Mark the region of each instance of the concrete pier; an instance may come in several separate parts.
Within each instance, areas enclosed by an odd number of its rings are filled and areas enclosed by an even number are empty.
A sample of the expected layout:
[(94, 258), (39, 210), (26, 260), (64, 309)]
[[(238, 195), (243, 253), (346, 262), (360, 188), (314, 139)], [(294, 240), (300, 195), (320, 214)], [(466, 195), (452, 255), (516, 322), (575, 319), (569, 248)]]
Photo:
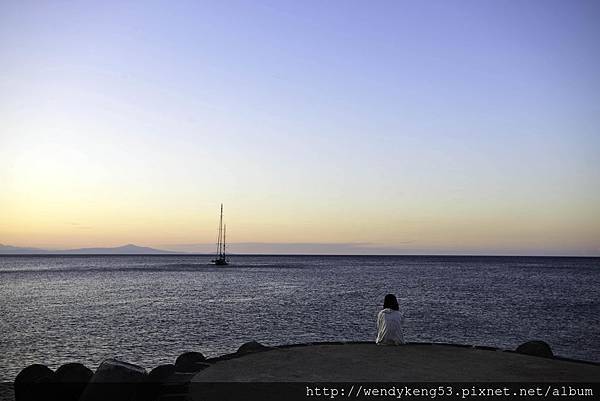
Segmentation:
[(399, 382), (466, 382), (470, 381), (521, 382), (527, 381), (548, 382), (600, 382), (600, 366), (581, 362), (525, 355), (514, 352), (464, 346), (413, 344), (397, 346), (378, 346), (374, 344), (355, 344), (330, 344), (283, 347), (248, 354), (235, 358), (219, 361), (199, 372), (192, 378), (192, 382), (312, 382)]

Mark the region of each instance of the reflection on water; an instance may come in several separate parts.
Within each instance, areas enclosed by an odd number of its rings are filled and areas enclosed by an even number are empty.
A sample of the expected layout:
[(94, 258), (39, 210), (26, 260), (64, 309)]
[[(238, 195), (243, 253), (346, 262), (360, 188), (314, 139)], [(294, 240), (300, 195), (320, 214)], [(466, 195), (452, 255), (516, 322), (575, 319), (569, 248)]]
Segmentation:
[(114, 356), (150, 368), (162, 363), (172, 363), (179, 354), (187, 350), (197, 350), (211, 356), (235, 351), (242, 343), (253, 340), (268, 344), (320, 341), (373, 340), (375, 336), (375, 316), (386, 292), (396, 293), (406, 318), (406, 340), (467, 343), (512, 348), (529, 339), (541, 339), (550, 343), (557, 354), (600, 362), (600, 259), (551, 258), (415, 257), (375, 257), (239, 256), (227, 267), (208, 266), (209, 257), (179, 256), (128, 256), (0, 257), (0, 351), (4, 361), (0, 366), (0, 380), (11, 380), (21, 368), (31, 363), (45, 363), (54, 368), (66, 362), (80, 361), (93, 368), (104, 358)]

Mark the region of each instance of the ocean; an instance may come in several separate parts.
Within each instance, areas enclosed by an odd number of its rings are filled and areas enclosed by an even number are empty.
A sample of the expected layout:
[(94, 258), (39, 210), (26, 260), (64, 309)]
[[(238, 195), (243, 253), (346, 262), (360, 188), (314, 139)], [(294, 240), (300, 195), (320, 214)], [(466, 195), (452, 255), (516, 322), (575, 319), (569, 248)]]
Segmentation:
[(209, 266), (210, 256), (170, 256), (0, 256), (0, 381), (11, 381), (22, 368), (33, 363), (42, 363), (54, 368), (68, 362), (81, 362), (94, 370), (104, 358), (115, 357), (150, 369), (160, 364), (173, 363), (178, 354), (193, 350), (211, 356), (234, 352), (243, 343), (254, 340), (270, 345), (324, 341), (371, 341), (376, 337), (376, 316), (387, 293), (396, 293), (405, 319), (405, 337), (407, 341), (460, 343), (514, 349), (523, 342), (535, 339), (547, 341), (557, 355), (600, 363), (600, 258), (416, 256), (232, 256), (232, 265), (224, 267)]

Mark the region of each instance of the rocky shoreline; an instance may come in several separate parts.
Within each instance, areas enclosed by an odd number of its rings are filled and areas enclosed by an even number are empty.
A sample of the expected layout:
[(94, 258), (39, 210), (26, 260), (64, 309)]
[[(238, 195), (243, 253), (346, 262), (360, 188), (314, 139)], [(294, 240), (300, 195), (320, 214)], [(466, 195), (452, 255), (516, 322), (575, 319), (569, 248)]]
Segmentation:
[[(24, 368), (15, 378), (13, 399), (10, 388), (3, 388), (0, 394), (1, 399), (24, 401), (44, 399), (69, 401), (122, 400), (141, 400), (172, 401), (189, 399), (191, 380), (197, 375), (196, 381), (261, 381), (261, 376), (257, 376), (259, 369), (279, 369), (273, 358), (288, 360), (287, 364), (294, 364), (290, 370), (304, 371), (314, 371), (315, 366), (298, 366), (304, 364), (327, 365), (328, 359), (335, 355), (336, 363), (343, 364), (340, 358), (351, 357), (353, 353), (361, 352), (357, 357), (363, 362), (376, 353), (388, 355), (398, 350), (405, 353), (392, 358), (409, 364), (411, 356), (405, 351), (417, 349), (431, 353), (434, 349), (438, 355), (442, 349), (449, 355), (444, 358), (468, 361), (475, 354), (485, 364), (498, 364), (498, 357), (491, 353), (486, 354), (481, 351), (498, 351), (507, 356), (511, 354), (533, 357), (519, 360), (515, 363), (535, 363), (537, 369), (548, 369), (558, 375), (549, 379), (564, 378), (568, 381), (575, 381), (579, 377), (584, 381), (600, 381), (600, 364), (558, 357), (554, 356), (550, 346), (543, 341), (530, 341), (520, 345), (516, 350), (502, 350), (492, 347), (434, 343), (411, 343), (396, 347), (375, 347), (372, 342), (324, 342), (268, 347), (256, 342), (245, 343), (234, 353), (206, 359), (201, 352), (187, 352), (179, 356), (173, 363), (157, 366), (148, 372), (145, 368), (114, 359), (108, 359), (102, 362), (95, 372), (80, 363), (66, 363), (54, 371), (44, 365), (36, 364)], [(420, 374), (411, 378), (421, 379), (416, 381), (431, 381), (442, 376)], [(425, 352), (416, 363), (421, 367), (433, 359)], [(319, 352), (320, 360), (311, 362), (305, 356)], [(279, 372), (272, 372), (269, 377), (291, 380)], [(306, 353), (294, 362), (293, 355), (299, 351)], [(304, 373), (297, 375), (300, 381), (312, 381), (301, 379), (311, 378)], [(373, 365), (388, 363), (378, 356)], [(335, 378), (345, 378), (343, 368)], [(261, 355), (258, 361), (257, 355), (269, 351), (277, 351)], [(470, 378), (466, 369), (464, 378)], [(348, 378), (357, 379), (348, 373)]]

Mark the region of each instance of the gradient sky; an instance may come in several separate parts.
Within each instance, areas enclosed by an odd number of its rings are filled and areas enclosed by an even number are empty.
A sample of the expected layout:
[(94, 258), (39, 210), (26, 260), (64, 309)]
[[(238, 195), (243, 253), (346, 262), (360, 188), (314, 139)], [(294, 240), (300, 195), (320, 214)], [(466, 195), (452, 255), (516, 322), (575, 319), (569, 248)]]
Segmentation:
[(285, 244), (320, 253), (361, 249), (363, 253), (455, 253), (600, 255), (600, 3), (596, 1), (184, 1), (18, 1), (0, 1), (0, 243), (51, 248), (134, 244), (190, 250), (215, 240), (219, 203), (224, 202), (230, 242), (259, 243), (257, 251), (288, 249)]

